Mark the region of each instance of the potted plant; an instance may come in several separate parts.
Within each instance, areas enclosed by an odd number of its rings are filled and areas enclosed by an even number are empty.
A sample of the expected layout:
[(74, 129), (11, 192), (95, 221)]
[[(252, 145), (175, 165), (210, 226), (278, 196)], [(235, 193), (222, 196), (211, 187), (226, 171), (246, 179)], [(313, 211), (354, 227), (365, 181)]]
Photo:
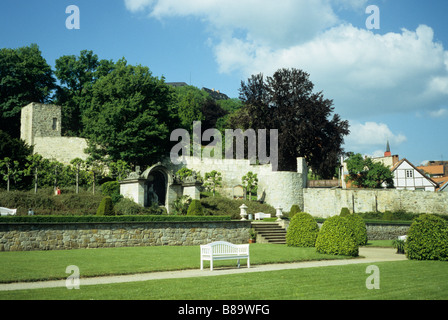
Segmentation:
[(249, 243), (255, 243), (256, 241), (256, 233), (254, 229), (252, 228), (250, 229), (249, 230), (249, 234), (250, 238), (249, 239)]

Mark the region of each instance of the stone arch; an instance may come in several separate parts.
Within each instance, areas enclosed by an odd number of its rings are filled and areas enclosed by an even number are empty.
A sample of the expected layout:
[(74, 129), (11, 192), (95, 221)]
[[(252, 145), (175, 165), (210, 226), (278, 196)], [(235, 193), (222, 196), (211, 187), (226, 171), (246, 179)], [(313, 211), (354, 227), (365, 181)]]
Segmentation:
[(158, 206), (163, 206), (168, 208), (168, 193), (169, 187), (173, 182), (172, 175), (166, 167), (159, 163), (147, 169), (141, 176), (145, 181), (145, 206), (150, 207), (152, 202), (156, 202)]

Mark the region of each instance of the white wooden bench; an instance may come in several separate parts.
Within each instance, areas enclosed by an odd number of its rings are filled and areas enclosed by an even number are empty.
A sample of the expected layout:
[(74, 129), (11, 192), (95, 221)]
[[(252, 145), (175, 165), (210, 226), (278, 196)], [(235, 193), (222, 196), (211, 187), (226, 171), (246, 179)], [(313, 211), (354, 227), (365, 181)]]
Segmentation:
[(271, 216), (271, 214), (267, 214), (260, 212), (256, 213), (255, 214), (255, 220), (261, 220), (265, 218), (270, 218)]
[(201, 270), (203, 270), (203, 261), (210, 261), (210, 270), (213, 271), (213, 261), (218, 260), (229, 260), (234, 259), (238, 260), (238, 267), (240, 267), (240, 259), (247, 259), (247, 267), (250, 268), (249, 249), (249, 244), (237, 245), (228, 242), (222, 241), (218, 241), (205, 245), (200, 245), (201, 253)]
[(0, 214), (1, 216), (16, 215), (17, 213), (17, 209), (10, 209), (2, 207), (0, 207)]

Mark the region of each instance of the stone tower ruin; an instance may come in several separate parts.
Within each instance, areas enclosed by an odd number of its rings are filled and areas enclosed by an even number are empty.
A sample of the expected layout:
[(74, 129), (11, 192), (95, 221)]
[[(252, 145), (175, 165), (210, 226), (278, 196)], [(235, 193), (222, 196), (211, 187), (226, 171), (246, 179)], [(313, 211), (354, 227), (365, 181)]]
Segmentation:
[(35, 137), (61, 137), (61, 106), (41, 104), (33, 102), (22, 108), (21, 117), (21, 139), (25, 141), (29, 145), (35, 145)]

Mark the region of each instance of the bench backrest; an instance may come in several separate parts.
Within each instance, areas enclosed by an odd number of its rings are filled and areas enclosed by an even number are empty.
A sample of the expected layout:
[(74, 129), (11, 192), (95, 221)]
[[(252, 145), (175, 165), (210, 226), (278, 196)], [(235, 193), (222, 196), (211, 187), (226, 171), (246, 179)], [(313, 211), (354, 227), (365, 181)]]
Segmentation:
[(233, 254), (244, 253), (248, 252), (249, 246), (248, 244), (244, 245), (236, 245), (228, 242), (222, 241), (218, 241), (205, 245), (201, 245), (201, 251), (202, 253), (213, 254)]

